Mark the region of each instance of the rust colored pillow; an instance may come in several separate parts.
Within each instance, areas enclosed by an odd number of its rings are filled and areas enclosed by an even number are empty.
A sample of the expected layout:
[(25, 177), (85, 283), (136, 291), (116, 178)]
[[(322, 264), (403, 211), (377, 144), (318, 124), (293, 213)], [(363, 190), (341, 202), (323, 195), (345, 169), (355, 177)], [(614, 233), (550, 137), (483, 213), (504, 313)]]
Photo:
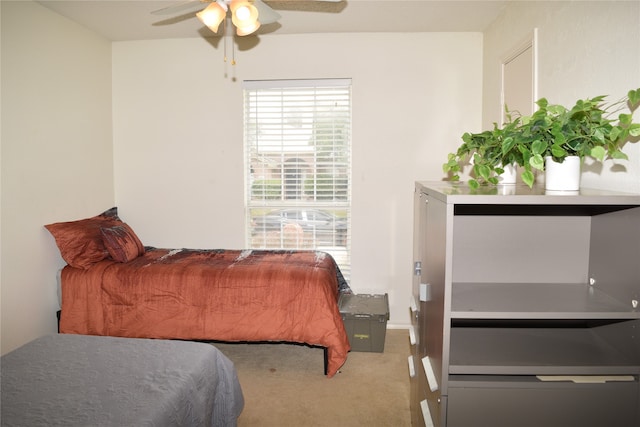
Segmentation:
[(117, 214), (117, 208), (114, 207), (94, 217), (68, 222), (62, 222), (45, 225), (45, 227), (53, 236), (60, 251), (62, 258), (72, 267), (83, 269), (87, 269), (92, 265), (108, 257), (109, 254), (103, 242), (101, 228), (115, 226), (123, 223), (119, 218)]
[(124, 223), (122, 224), (107, 228), (103, 227), (101, 230), (104, 244), (112, 259), (118, 262), (128, 262), (145, 253), (144, 246), (131, 228), (131, 227)]

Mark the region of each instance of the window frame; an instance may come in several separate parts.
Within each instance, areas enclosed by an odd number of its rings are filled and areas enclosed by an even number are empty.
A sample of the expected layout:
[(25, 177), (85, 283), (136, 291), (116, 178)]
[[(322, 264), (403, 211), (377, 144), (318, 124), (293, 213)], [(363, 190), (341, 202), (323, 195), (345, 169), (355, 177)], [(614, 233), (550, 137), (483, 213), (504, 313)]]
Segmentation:
[[(326, 251), (335, 258), (345, 279), (351, 275), (351, 217), (352, 149), (351, 127), (352, 123), (352, 79), (324, 79), (298, 80), (252, 80), (243, 82), (244, 139), (245, 213), (245, 239), (248, 249), (309, 249)], [(317, 221), (300, 221), (294, 226), (298, 234), (295, 240), (290, 240), (284, 229), (286, 221), (281, 219), (280, 228), (268, 228), (266, 216), (272, 211), (297, 210), (310, 216), (317, 210), (334, 219), (321, 224)], [(296, 120), (299, 112), (300, 129), (289, 129), (284, 125)], [(281, 96), (278, 107), (267, 96)], [(275, 123), (273, 134), (261, 131), (261, 126), (271, 131), (271, 123)], [(267, 164), (278, 164), (265, 173)], [(264, 156), (261, 162), (257, 160), (261, 151)], [(279, 232), (279, 241), (271, 238)], [(271, 155), (266, 147), (274, 151)], [(262, 95), (267, 101), (259, 100)], [(280, 158), (273, 154), (279, 152)], [(256, 194), (263, 199), (255, 198)]]

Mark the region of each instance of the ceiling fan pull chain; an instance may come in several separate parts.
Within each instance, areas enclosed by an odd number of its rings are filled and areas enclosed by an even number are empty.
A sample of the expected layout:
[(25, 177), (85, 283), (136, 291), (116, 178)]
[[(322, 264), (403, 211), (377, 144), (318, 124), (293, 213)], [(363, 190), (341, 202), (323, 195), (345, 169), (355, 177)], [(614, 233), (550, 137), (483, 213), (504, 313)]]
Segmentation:
[(223, 31), (224, 53), (224, 62), (227, 62), (228, 57), (227, 56), (227, 44), (229, 40), (230, 40), (232, 47), (232, 52), (231, 65), (236, 65), (235, 54), (235, 49), (234, 38), (233, 34), (229, 34), (227, 28), (227, 19), (225, 19), (223, 25)]
[(226, 22), (227, 24), (227, 19), (225, 19), (223, 23), (223, 33), (224, 53), (224, 62), (227, 62), (227, 27)]
[(231, 63), (234, 67), (236, 65), (235, 54), (235, 49), (234, 36), (233, 33), (230, 37), (231, 42), (232, 46), (232, 59)]

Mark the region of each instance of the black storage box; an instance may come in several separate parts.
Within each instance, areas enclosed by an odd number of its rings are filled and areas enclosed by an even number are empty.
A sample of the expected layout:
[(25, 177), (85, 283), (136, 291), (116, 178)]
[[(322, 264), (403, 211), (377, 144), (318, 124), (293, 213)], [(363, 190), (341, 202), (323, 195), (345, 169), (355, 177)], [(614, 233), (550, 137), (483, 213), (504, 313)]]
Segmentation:
[(339, 307), (340, 311), (350, 343), (352, 351), (369, 352), (383, 352), (386, 334), (386, 324), (389, 317), (389, 310), (388, 295), (348, 294), (340, 294)]

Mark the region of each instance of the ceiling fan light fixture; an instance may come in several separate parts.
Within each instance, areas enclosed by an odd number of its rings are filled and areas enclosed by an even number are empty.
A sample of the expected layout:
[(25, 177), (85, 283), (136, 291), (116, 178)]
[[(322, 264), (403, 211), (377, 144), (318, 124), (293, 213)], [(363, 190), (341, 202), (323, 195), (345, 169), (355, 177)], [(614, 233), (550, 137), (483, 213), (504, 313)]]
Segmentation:
[(196, 14), (196, 15), (201, 22), (214, 32), (218, 32), (219, 24), (225, 19), (228, 8), (226, 4), (223, 0), (219, 0), (213, 3), (212, 3), (204, 9)]
[(258, 30), (261, 24), (257, 21), (256, 22), (252, 24), (248, 24), (241, 27), (237, 26), (236, 34), (239, 36), (244, 36), (249, 35), (253, 33)]
[(237, 28), (237, 35), (242, 36), (251, 34), (257, 30), (260, 26), (260, 22), (258, 20), (259, 13), (257, 8), (253, 4), (248, 1), (242, 0), (233, 0), (230, 5), (232, 14), (232, 22)]
[(241, 6), (236, 9), (235, 14), (238, 20), (241, 21), (245, 21), (251, 18), (251, 12), (248, 6)]

